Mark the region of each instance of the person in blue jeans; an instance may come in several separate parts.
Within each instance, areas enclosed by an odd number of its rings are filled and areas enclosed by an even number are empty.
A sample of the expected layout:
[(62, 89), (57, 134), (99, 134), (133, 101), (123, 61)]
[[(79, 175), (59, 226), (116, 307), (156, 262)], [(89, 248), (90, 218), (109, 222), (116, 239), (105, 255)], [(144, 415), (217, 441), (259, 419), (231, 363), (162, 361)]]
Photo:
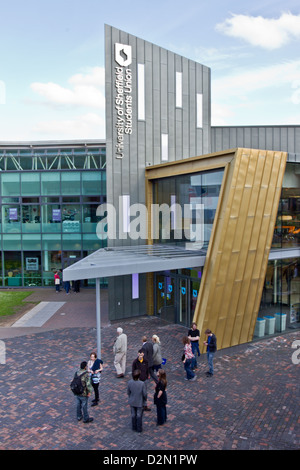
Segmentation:
[(212, 333), (210, 329), (205, 330), (205, 334), (207, 337), (207, 341), (203, 342), (207, 347), (207, 357), (209, 370), (205, 374), (209, 377), (213, 376), (214, 373), (213, 364), (214, 355), (217, 349), (217, 343), (216, 336)]
[(184, 345), (184, 353), (182, 359), (184, 365), (185, 373), (186, 371), (186, 376), (185, 380), (195, 381), (196, 377), (192, 369), (192, 368), (194, 361), (194, 354), (192, 353), (192, 349), (190, 339), (186, 336), (184, 336), (182, 341)]
[(195, 322), (193, 322), (188, 332), (188, 336), (191, 342), (192, 351), (194, 355), (194, 361), (192, 366), (192, 370), (193, 369), (197, 368), (197, 362), (196, 355), (200, 358), (199, 341), (200, 337), (200, 333)]
[(87, 362), (83, 361), (80, 366), (80, 368), (77, 372), (77, 375), (81, 377), (81, 379), (84, 389), (81, 395), (76, 395), (77, 407), (77, 420), (79, 421), (83, 418), (83, 423), (88, 423), (93, 421), (93, 418), (89, 417), (88, 408), (88, 399), (93, 390), (90, 379), (89, 374), (87, 370)]

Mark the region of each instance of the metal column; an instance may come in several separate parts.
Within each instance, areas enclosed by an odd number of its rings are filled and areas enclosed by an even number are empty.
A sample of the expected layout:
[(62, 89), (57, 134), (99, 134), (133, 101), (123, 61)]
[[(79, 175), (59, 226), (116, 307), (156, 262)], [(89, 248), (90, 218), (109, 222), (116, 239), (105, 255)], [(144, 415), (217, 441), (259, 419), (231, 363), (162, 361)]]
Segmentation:
[(101, 308), (100, 287), (100, 278), (96, 278), (96, 315), (97, 335), (97, 355), (100, 360), (101, 357)]

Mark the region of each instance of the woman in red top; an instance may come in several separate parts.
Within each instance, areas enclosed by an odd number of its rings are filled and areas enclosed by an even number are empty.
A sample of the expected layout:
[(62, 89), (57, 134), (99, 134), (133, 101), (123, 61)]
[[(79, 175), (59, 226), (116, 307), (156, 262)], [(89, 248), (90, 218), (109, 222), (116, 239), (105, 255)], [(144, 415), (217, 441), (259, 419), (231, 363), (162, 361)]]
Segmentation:
[(60, 292), (60, 277), (58, 273), (59, 272), (55, 272), (54, 279), (56, 291), (56, 293)]
[(190, 339), (186, 336), (184, 336), (182, 341), (184, 345), (184, 349), (183, 362), (187, 377), (184, 379), (194, 381), (196, 380), (196, 377), (192, 369), (192, 365), (194, 361), (194, 353), (193, 355)]

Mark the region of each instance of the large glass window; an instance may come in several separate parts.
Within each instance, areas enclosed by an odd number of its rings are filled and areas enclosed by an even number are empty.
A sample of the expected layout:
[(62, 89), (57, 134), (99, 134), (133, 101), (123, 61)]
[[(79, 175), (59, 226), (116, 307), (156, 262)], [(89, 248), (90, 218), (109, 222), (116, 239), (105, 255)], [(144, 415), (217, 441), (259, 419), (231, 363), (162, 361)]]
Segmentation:
[[(4, 259), (4, 275), (5, 285), (11, 287), (16, 287), (22, 285), (22, 270), (21, 253), (18, 251), (4, 251), (3, 255)], [(9, 248), (12, 249), (14, 248)]]
[(65, 233), (79, 233), (81, 230), (81, 209), (79, 203), (78, 205), (74, 204), (63, 204), (62, 207), (62, 231)]
[(43, 172), (41, 175), (41, 189), (42, 195), (56, 195), (60, 194), (61, 190), (60, 189), (60, 173), (58, 172), (52, 172), (48, 171), (50, 172)]
[(36, 172), (23, 172), (25, 173), (21, 173), (21, 194), (23, 197), (28, 195), (29, 196), (39, 196), (40, 194), (40, 173)]
[(300, 238), (300, 164), (287, 163), (286, 169), (284, 177), (281, 195), (275, 227), (272, 245), (272, 248), (291, 248), (299, 246)]
[(18, 173), (3, 173), (1, 176), (1, 188), (2, 196), (19, 196), (20, 194), (20, 174)]
[(82, 194), (85, 195), (94, 195), (101, 194), (101, 178), (102, 174), (101, 172), (91, 171), (85, 171), (87, 172), (82, 172)]
[(24, 282), (24, 286), (42, 286), (41, 263), (41, 251), (23, 251), (23, 262)]
[(62, 193), (66, 195), (68, 194), (73, 195), (79, 195), (80, 193), (80, 172), (77, 172), (73, 171), (71, 172), (63, 172), (61, 176)]
[(21, 226), (20, 219), (21, 221), (20, 212), (20, 205), (18, 204), (6, 204), (2, 206), (2, 229), (4, 233), (16, 233), (20, 232), (21, 228)]
[(289, 258), (291, 259), (275, 260), (269, 261), (268, 264), (258, 319), (254, 336), (263, 336), (278, 332), (282, 332), (289, 328), (300, 327), (300, 262), (298, 258)]
[(197, 241), (200, 247), (207, 248), (211, 233), (219, 196), (223, 175), (223, 169), (192, 174), (175, 176), (156, 180), (153, 185), (153, 199), (157, 211), (159, 205), (159, 214), (156, 212), (152, 219), (153, 227), (154, 242), (176, 242), (176, 244), (180, 244)]
[(40, 232), (40, 220), (41, 216), (40, 211), (40, 205), (38, 204), (25, 204), (23, 203), (22, 207), (21, 205), (22, 211), (22, 232), (25, 233), (29, 233)]
[(61, 232), (61, 205), (59, 204), (50, 204), (46, 205), (42, 205), (42, 229), (43, 233), (48, 232)]

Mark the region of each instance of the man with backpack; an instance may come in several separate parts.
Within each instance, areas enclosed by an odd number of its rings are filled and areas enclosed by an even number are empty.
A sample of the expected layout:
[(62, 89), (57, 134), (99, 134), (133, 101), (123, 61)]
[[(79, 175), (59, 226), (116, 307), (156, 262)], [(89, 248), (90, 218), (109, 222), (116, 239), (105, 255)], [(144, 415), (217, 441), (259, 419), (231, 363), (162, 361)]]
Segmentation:
[(93, 418), (89, 417), (88, 410), (88, 398), (93, 391), (93, 388), (90, 380), (90, 376), (87, 370), (87, 362), (83, 361), (80, 366), (80, 368), (75, 374), (74, 378), (71, 383), (71, 389), (76, 397), (77, 405), (77, 420), (79, 421), (83, 418), (84, 423), (92, 422)]

